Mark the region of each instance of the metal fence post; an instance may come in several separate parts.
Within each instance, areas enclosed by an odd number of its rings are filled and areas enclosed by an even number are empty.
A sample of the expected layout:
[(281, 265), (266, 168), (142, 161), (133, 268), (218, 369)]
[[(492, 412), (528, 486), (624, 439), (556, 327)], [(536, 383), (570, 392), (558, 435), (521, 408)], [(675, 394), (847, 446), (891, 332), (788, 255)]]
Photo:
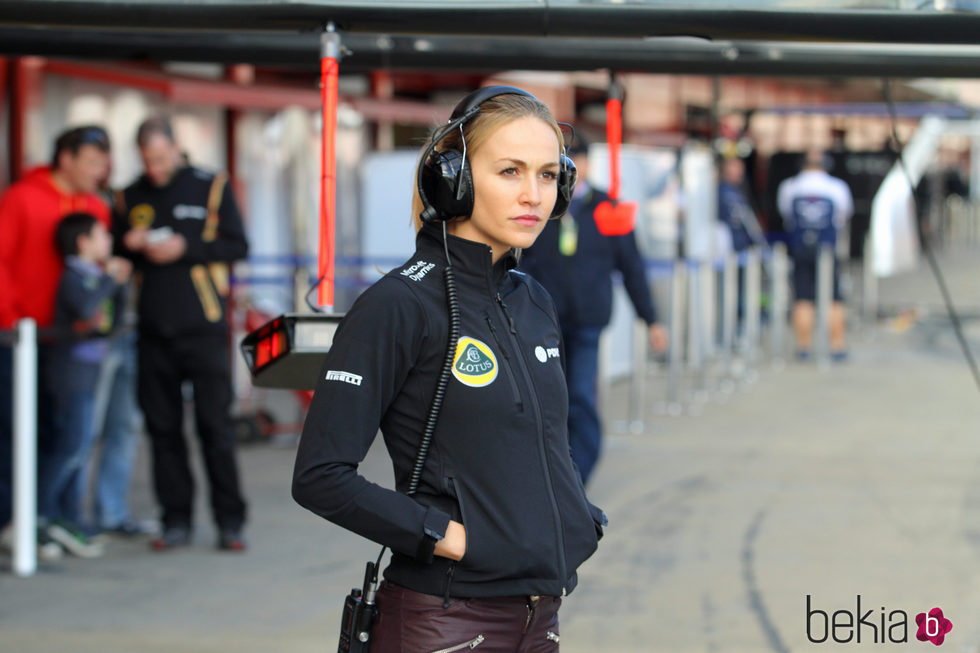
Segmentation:
[(702, 262), (699, 275), (701, 308), (700, 313), (701, 318), (699, 328), (701, 339), (702, 352), (706, 363), (714, 359), (717, 353), (717, 304), (714, 262), (709, 260)]
[(757, 361), (757, 354), (760, 335), (760, 323), (761, 267), (760, 252), (756, 246), (746, 250), (746, 264), (743, 300), (744, 339), (744, 349), (748, 365), (754, 365)]
[(726, 255), (722, 272), (722, 323), (721, 344), (723, 352), (723, 360), (726, 374), (732, 374), (733, 352), (735, 341), (737, 314), (738, 270), (737, 254), (733, 251)]
[(786, 348), (786, 328), (788, 315), (789, 293), (789, 263), (786, 244), (781, 242), (773, 244), (771, 267), (772, 273), (770, 281), (771, 285), (770, 342), (770, 354), (774, 363), (778, 365), (784, 363)]
[(819, 366), (824, 367), (829, 365), (830, 347), (829, 321), (831, 304), (833, 296), (833, 279), (834, 253), (830, 245), (822, 245), (819, 251), (817, 263), (816, 286), (816, 323), (814, 344), (815, 356)]
[(628, 430), (633, 433), (643, 433), (645, 426), (645, 397), (647, 362), (647, 346), (649, 338), (649, 327), (641, 320), (637, 320), (633, 326), (632, 368), (629, 401), (629, 418)]
[(674, 264), (674, 268), (671, 283), (670, 321), (668, 359), (668, 373), (667, 408), (668, 415), (680, 415), (682, 411), (679, 393), (680, 376), (683, 353), (684, 331), (684, 305), (687, 273), (685, 260), (676, 260)]
[(702, 287), (701, 280), (701, 263), (697, 261), (690, 261), (689, 266), (687, 284), (687, 365), (692, 377), (693, 395), (695, 399), (703, 398), (705, 384), (702, 342), (702, 304), (700, 295)]
[(866, 327), (866, 332), (870, 333), (877, 321), (878, 307), (878, 281), (874, 271), (874, 248), (870, 235), (865, 241), (864, 248), (862, 282), (863, 289), (862, 296), (862, 307), (863, 321)]
[(27, 318), (19, 321), (17, 325), (17, 342), (14, 349), (13, 372), (13, 412), (14, 416), (13, 471), (14, 502), (13, 511), (14, 546), (13, 569), (16, 575), (25, 577), (34, 575), (37, 567), (36, 533), (37, 497), (37, 358), (36, 325), (33, 319)]

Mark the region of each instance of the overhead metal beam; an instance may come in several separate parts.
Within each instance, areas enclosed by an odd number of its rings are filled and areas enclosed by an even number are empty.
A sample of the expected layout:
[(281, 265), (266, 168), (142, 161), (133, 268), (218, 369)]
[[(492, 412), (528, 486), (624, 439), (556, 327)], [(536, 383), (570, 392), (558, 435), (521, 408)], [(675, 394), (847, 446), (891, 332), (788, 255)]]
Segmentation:
[[(736, 42), (713, 42), (690, 38), (669, 38), (634, 41), (593, 38), (585, 47), (581, 40), (485, 37), (343, 35), (343, 43), (351, 52), (342, 60), (344, 73), (377, 70), (477, 71), (490, 72), (510, 69), (575, 71), (608, 68), (623, 72), (724, 75), (852, 77), (980, 77), (980, 46), (962, 46), (863, 44), (807, 44), (766, 41)], [(210, 61), (229, 64), (242, 63), (317, 71), (319, 43), (317, 34), (247, 33), (208, 32), (204, 33), (139, 32), (0, 27), (0, 54), (144, 61)]]
[[(513, 68), (553, 70), (586, 70), (607, 67), (622, 71), (714, 74), (892, 76), (957, 76), (974, 77), (980, 74), (980, 48), (963, 46), (930, 51), (880, 46), (873, 48), (843, 45), (830, 47), (775, 43), (713, 43), (695, 40), (650, 42), (592, 41), (585, 51), (577, 41), (566, 39), (541, 39), (382, 37), (347, 35), (344, 42), (353, 51), (344, 60), (344, 70), (354, 72), (378, 69), (405, 70), (497, 70)], [(272, 65), (315, 69), (318, 40), (315, 34), (182, 34), (99, 32), (0, 28), (0, 54), (103, 58), (109, 55), (118, 60), (173, 60)]]
[(654, 4), (563, 0), (447, 0), (439, 2), (428, 0), (298, 0), (286, 3), (279, 0), (219, 0), (175, 2), (171, 0), (4, 0), (0, 5), (0, 25), (93, 28), (200, 30), (264, 30), (296, 32), (319, 30), (328, 20), (344, 31), (365, 33), (600, 38), (635, 39), (656, 36), (694, 36), (708, 39), (904, 43), (973, 44), (980, 29), (980, 14), (967, 12), (907, 11), (888, 10), (723, 8), (699, 6), (669, 7)]

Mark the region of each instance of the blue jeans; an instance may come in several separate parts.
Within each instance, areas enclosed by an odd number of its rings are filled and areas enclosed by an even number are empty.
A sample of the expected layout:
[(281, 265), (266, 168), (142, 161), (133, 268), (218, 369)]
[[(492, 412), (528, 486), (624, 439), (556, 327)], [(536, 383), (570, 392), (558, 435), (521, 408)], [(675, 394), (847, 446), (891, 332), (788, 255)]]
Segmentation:
[(131, 520), (129, 508), (129, 490), (142, 427), (142, 417), (138, 409), (136, 394), (137, 375), (136, 332), (128, 332), (112, 340), (109, 353), (103, 363), (95, 397), (95, 435), (101, 438), (101, 451), (96, 467), (94, 506), (96, 526), (106, 529), (115, 528)]
[(77, 524), (83, 523), (82, 505), (85, 488), (85, 470), (94, 442), (94, 417), (95, 395), (93, 391), (76, 391), (57, 395), (55, 402), (55, 419), (56, 431), (41, 462), (39, 490), (39, 513), (49, 520), (64, 519)]
[(601, 449), (601, 429), (597, 403), (598, 350), (602, 327), (562, 327), (566, 359), (566, 376), (569, 398), (568, 430), (572, 458), (578, 468), (583, 483), (587, 482), (599, 457)]

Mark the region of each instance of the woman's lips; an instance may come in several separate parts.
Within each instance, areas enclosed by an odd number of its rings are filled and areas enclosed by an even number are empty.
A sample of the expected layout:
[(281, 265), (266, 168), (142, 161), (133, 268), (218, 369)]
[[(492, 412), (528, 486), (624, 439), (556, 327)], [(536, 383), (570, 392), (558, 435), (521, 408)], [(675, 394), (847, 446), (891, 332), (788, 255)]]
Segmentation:
[(532, 227), (539, 223), (540, 219), (537, 215), (527, 214), (512, 218), (512, 220), (523, 226)]

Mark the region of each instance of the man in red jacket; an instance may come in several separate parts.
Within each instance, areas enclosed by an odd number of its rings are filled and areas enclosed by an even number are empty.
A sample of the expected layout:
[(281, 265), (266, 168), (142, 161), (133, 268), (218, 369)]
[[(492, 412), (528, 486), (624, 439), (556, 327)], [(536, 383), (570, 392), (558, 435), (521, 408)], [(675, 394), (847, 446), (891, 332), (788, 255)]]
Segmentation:
[[(56, 139), (52, 164), (29, 171), (22, 179), (10, 186), (0, 198), (0, 331), (12, 329), (18, 320), (29, 317), (35, 320), (39, 329), (50, 327), (53, 320), (54, 299), (63, 266), (54, 243), (55, 227), (61, 218), (72, 212), (89, 212), (109, 227), (110, 209), (95, 191), (109, 164), (109, 141), (105, 130), (95, 125), (69, 129)], [(0, 530), (11, 519), (12, 351), (8, 340), (0, 339)], [(38, 437), (42, 452), (50, 433), (51, 399), (43, 374), (39, 374), (38, 418)], [(43, 343), (39, 349), (39, 371), (43, 370), (46, 348)]]

